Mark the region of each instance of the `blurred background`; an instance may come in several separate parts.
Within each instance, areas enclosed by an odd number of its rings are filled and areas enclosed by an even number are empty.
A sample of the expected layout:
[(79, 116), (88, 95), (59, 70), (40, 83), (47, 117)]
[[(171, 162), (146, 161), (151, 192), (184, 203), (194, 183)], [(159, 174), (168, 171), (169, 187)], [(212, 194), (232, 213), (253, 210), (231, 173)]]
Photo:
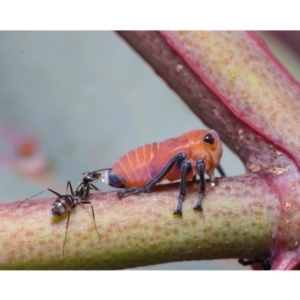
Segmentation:
[[(75, 187), (81, 179), (83, 172), (109, 167), (122, 155), (137, 146), (177, 136), (192, 129), (206, 127), (150, 67), (114, 32), (100, 31), (72, 31), (68, 32), (34, 31), (23, 32), (1, 31), (0, 36), (0, 180), (0, 202), (9, 202), (24, 199), (46, 188), (51, 188), (61, 193), (65, 193), (65, 186), (69, 179)], [(279, 59), (298, 80), (300, 77), (299, 64), (300, 32), (258, 32)], [(194, 261), (151, 266), (138, 269), (250, 269), (241, 266), (234, 260), (216, 260), (214, 261)], [(244, 167), (238, 158), (225, 146), (222, 165), (228, 175), (232, 176), (244, 173)], [(97, 186), (103, 191), (113, 189), (99, 182)], [(53, 197), (52, 193), (45, 193), (42, 197)]]

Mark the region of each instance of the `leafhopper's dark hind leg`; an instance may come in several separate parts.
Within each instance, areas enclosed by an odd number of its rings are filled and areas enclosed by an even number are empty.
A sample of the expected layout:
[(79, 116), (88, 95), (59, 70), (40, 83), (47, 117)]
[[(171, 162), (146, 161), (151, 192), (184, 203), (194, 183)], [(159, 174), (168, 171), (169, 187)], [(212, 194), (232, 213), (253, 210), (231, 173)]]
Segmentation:
[(180, 189), (180, 193), (178, 199), (178, 205), (176, 209), (173, 214), (175, 214), (182, 215), (182, 203), (186, 194), (186, 181), (187, 173), (192, 169), (192, 165), (190, 161), (186, 159), (181, 163), (181, 172)]
[(194, 206), (194, 210), (197, 210), (202, 211), (202, 200), (204, 195), (205, 187), (206, 189), (205, 178), (205, 163), (203, 159), (198, 159), (196, 162), (196, 167), (198, 171), (199, 175), (199, 180), (200, 184), (199, 189), (199, 196), (198, 201), (195, 207)]
[(172, 157), (159, 173), (151, 180), (144, 186), (139, 188), (134, 188), (124, 189), (118, 192), (118, 195), (120, 198), (127, 194), (137, 194), (141, 193), (150, 192), (154, 185), (158, 183), (161, 179), (167, 175), (167, 174), (175, 164), (175, 163), (182, 164), (180, 163), (186, 159), (186, 154), (181, 152)]

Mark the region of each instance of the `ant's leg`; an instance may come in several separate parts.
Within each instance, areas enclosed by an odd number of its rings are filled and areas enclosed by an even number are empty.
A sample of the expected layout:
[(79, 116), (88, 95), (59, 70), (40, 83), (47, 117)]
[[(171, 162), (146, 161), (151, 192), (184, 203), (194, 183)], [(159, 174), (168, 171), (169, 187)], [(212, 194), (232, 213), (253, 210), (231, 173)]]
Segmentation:
[(66, 190), (66, 194), (68, 194), (68, 187), (71, 193), (71, 195), (74, 195), (73, 189), (70, 181), (67, 182)]
[(79, 203), (84, 204), (90, 204), (91, 206), (92, 214), (94, 222), (95, 229), (97, 233), (99, 238), (100, 238), (100, 235), (97, 229), (95, 218), (95, 215), (93, 205), (92, 206), (91, 202), (87, 201), (82, 201)]
[(120, 198), (127, 194), (137, 194), (146, 192), (150, 192), (153, 186), (159, 182), (171, 169), (175, 164), (176, 162), (180, 162), (186, 159), (186, 154), (181, 152), (172, 157), (159, 173), (150, 181), (144, 186), (140, 188), (133, 188), (125, 189), (117, 193)]
[(93, 189), (102, 193), (102, 191), (94, 185), (92, 184), (89, 185), (93, 188)]
[(205, 163), (203, 159), (198, 159), (196, 162), (196, 167), (198, 171), (200, 179), (200, 183), (199, 196), (198, 201), (195, 207), (194, 206), (194, 210), (197, 210), (202, 211), (202, 200), (203, 198), (206, 185), (205, 184)]
[(191, 162), (188, 160), (186, 159), (182, 162), (181, 167), (181, 171), (180, 190), (180, 194), (178, 198), (178, 205), (176, 209), (173, 214), (183, 215), (182, 214), (182, 203), (186, 194), (186, 179), (187, 173), (191, 170), (192, 166)]
[(63, 250), (62, 255), (64, 255), (64, 251), (67, 237), (67, 231), (69, 223), (71, 212), (71, 210), (68, 214), (67, 225), (66, 223), (65, 237), (63, 245)]
[[(67, 193), (68, 187), (70, 189), (72, 197), (74, 195), (71, 183), (70, 182), (69, 180), (67, 183), (66, 190)], [(48, 192), (49, 191), (53, 193), (59, 197), (63, 196), (62, 195), (53, 190), (48, 188)]]

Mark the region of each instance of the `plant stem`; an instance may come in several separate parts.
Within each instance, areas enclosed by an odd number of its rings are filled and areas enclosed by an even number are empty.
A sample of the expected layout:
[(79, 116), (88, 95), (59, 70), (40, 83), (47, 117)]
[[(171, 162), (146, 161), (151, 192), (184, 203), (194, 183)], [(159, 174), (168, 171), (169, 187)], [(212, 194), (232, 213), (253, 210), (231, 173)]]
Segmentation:
[[(152, 193), (125, 197), (120, 201), (115, 192), (94, 194), (89, 197), (95, 210), (95, 219), (100, 237), (96, 233), (91, 211), (89, 205), (78, 206), (72, 211), (67, 235), (64, 255), (62, 255), (63, 242), (65, 237), (66, 218), (56, 218), (51, 216), (51, 206), (54, 199), (27, 201), (15, 209), (16, 203), (0, 205), (0, 215), (2, 227), (0, 238), (1, 248), (0, 269), (120, 269), (176, 261), (244, 257), (260, 257), (267, 254), (271, 246), (279, 216), (279, 201), (266, 182), (262, 181), (255, 173), (231, 178), (218, 179), (214, 188), (208, 184), (203, 204), (203, 212), (194, 211), (193, 207), (197, 201), (199, 185), (195, 182), (188, 185), (188, 194), (183, 204), (183, 217), (172, 215), (177, 203), (179, 184), (158, 185)], [(266, 190), (268, 197), (260, 197)]]

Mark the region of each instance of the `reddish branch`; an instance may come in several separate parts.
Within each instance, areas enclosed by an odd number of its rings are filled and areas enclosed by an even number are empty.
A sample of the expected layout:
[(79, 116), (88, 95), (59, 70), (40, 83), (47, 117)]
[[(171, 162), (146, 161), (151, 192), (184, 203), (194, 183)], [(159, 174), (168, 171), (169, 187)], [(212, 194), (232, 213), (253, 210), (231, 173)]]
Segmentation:
[[(199, 183), (188, 184), (188, 194), (183, 204), (183, 217), (174, 216), (173, 212), (177, 204), (179, 185), (157, 186), (153, 193), (126, 197), (120, 201), (114, 192), (110, 193), (96, 194), (90, 198), (95, 210), (95, 219), (100, 237), (96, 233), (89, 205), (77, 206), (72, 212), (68, 229), (64, 255), (62, 255), (63, 242), (65, 237), (66, 218), (54, 218), (51, 214), (51, 205), (55, 199), (29, 201), (16, 208), (14, 203), (0, 206), (0, 214), (2, 229), (0, 233), (1, 248), (0, 261), (0, 269), (119, 269), (175, 261), (226, 258), (261, 256), (267, 254), (273, 242), (279, 217), (278, 211), (279, 201), (266, 182), (261, 182), (259, 176), (254, 173), (236, 178), (228, 178), (217, 180), (215, 188), (208, 185), (206, 196), (203, 201), (203, 213), (194, 211), (193, 208), (197, 200)], [(259, 196), (268, 191), (268, 197), (264, 199)]]

